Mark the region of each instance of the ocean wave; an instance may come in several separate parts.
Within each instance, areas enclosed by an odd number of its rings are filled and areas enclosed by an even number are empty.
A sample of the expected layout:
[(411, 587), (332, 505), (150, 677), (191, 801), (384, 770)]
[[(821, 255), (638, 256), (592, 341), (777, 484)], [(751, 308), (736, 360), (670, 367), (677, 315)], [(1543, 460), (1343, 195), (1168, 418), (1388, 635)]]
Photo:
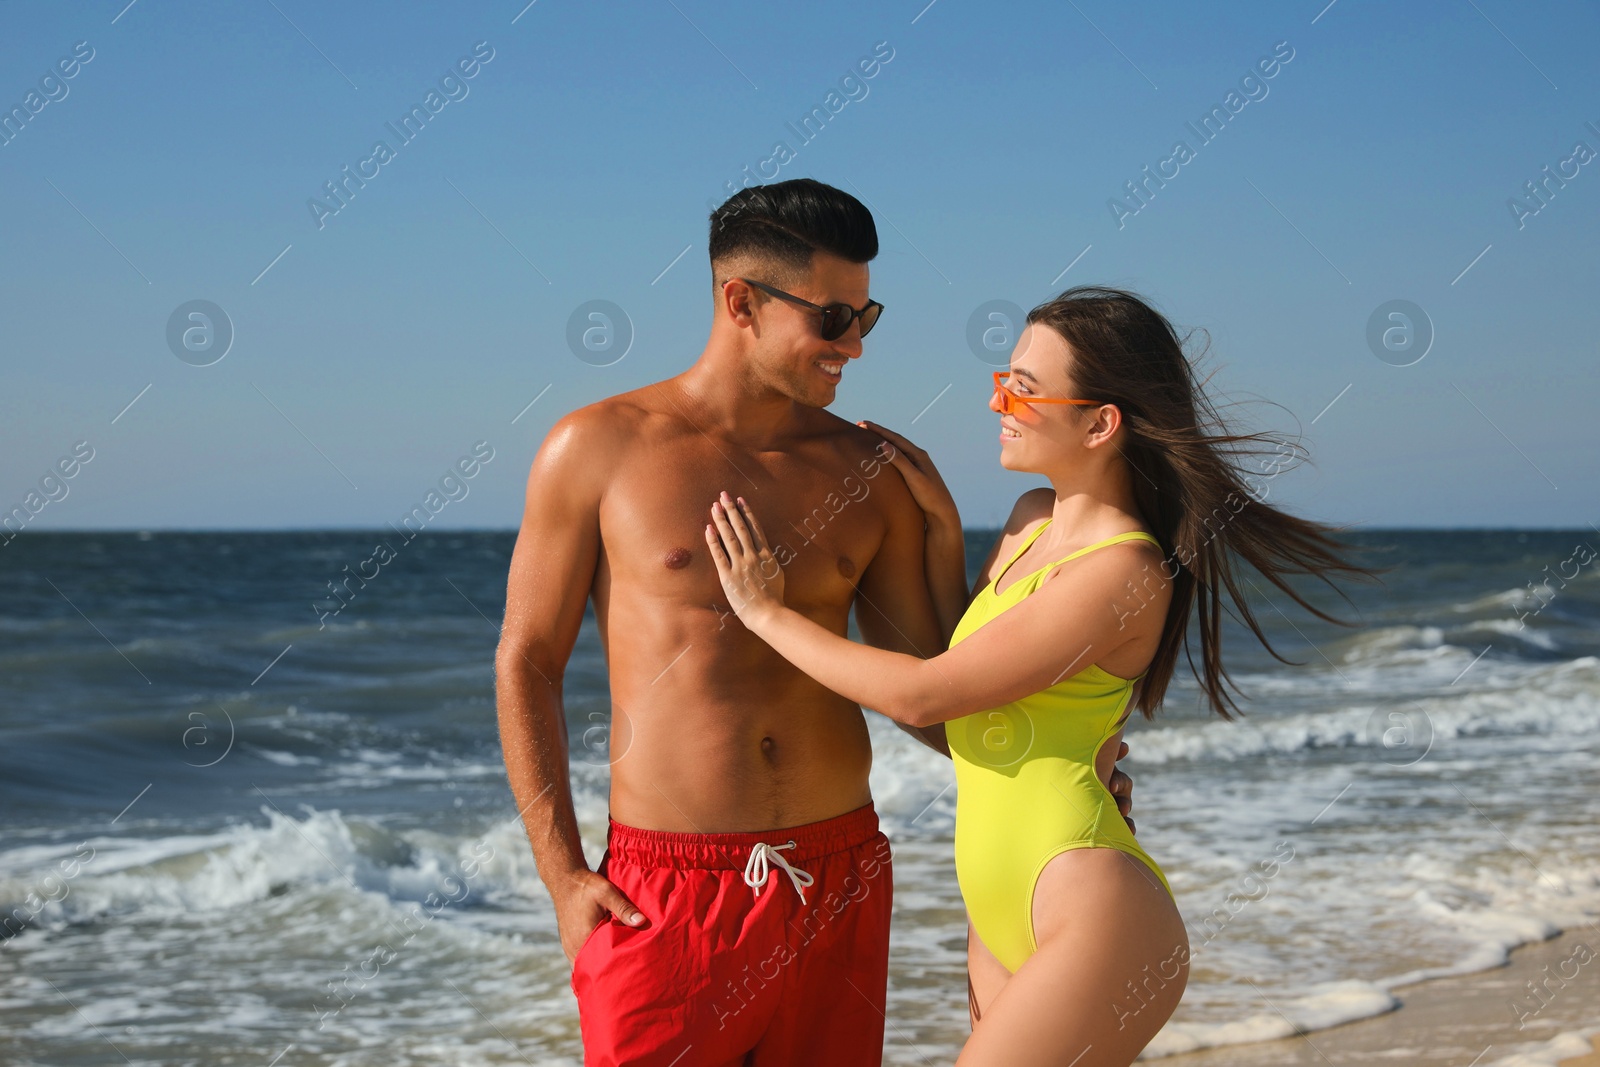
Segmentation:
[(313, 787), (320, 791), (340, 789), (367, 789), (392, 785), (399, 782), (447, 782), (461, 780), (492, 780), (502, 778), (505, 773), (504, 763), (498, 761), (486, 762), (431, 751), (423, 762), (418, 762), (419, 755), (365, 748), (352, 753), (354, 760), (329, 765), (329, 779), (316, 781)]
[(1346, 662), (1358, 662), (1401, 650), (1438, 648), (1445, 643), (1445, 631), (1442, 627), (1406, 624), (1386, 627), (1372, 627), (1333, 646), (1341, 653), (1340, 659)]
[[(239, 907), (300, 890), (330, 891), (381, 898), (398, 905), (446, 898), (456, 907), (529, 901), (542, 893), (521, 826), (514, 820), (501, 821), (477, 837), (453, 837), (427, 831), (394, 831), (367, 820), (347, 819), (337, 810), (311, 810), (300, 819), (263, 805), (267, 826), (238, 826), (208, 835), (181, 835), (133, 841), (122, 838), (91, 838), (74, 846), (34, 846), (0, 855), (0, 916), (20, 917), (22, 927), (56, 928), (131, 916), (168, 919), (191, 913)], [(69, 872), (68, 861), (75, 855), (80, 860)]]
[(1559, 651), (1560, 647), (1559, 643), (1553, 635), (1529, 625), (1520, 620), (1511, 618), (1494, 618), (1477, 620), (1462, 628), (1463, 633), (1485, 632), (1499, 636), (1508, 637), (1546, 651)]
[[(1465, 677), (1476, 687), (1517, 684), (1556, 663), (1592, 660), (1595, 642), (1585, 637), (1581, 648), (1574, 638), (1531, 626), (1518, 630), (1516, 620), (1486, 620), (1451, 629), (1419, 626), (1393, 627), (1336, 642), (1323, 642), (1318, 649), (1289, 653), (1300, 664), (1289, 670), (1277, 665), (1234, 667), (1231, 673), (1250, 705), (1281, 696), (1324, 704), (1329, 693), (1378, 697), (1399, 692), (1412, 693), (1451, 687)], [(1181, 668), (1174, 674), (1169, 703), (1199, 694), (1188, 669)]]
[(1501, 592), (1484, 594), (1467, 601), (1449, 606), (1449, 610), (1456, 613), (1465, 613), (1505, 612), (1509, 610), (1519, 610), (1533, 603), (1532, 593), (1525, 587), (1509, 589)]
[(1421, 717), (1435, 741), (1483, 734), (1532, 732), (1589, 735), (1600, 728), (1600, 658), (1585, 658), (1533, 671), (1516, 687), (1343, 706), (1329, 711), (1256, 718), (1240, 722), (1209, 721), (1139, 731), (1131, 741), (1130, 761), (1157, 764), (1180, 760), (1211, 759), (1228, 762), (1262, 754), (1292, 754), (1325, 747), (1382, 746), (1394, 715)]
[(1471, 944), (1461, 958), (1449, 964), (1418, 968), (1393, 976), (1378, 983), (1386, 990), (1437, 979), (1470, 975), (1501, 967), (1508, 962), (1512, 950), (1557, 936), (1563, 928), (1537, 916), (1492, 909), (1465, 914), (1445, 910), (1440, 916), (1442, 921), (1453, 920), (1465, 932), (1470, 931), (1484, 940)]
[(933, 835), (947, 838), (953, 833), (955, 802), (954, 775), (949, 760), (907, 735), (882, 715), (867, 716), (874, 754), (869, 786), (875, 807), (889, 834)]
[(1534, 660), (1547, 661), (1550, 654), (1573, 654), (1581, 650), (1567, 648), (1557, 633), (1533, 620), (1524, 620), (1510, 614), (1501, 613), (1488, 617), (1463, 621), (1447, 626), (1406, 624), (1373, 628), (1329, 646), (1339, 662), (1346, 665), (1404, 666), (1417, 660), (1417, 653), (1435, 654), (1445, 649), (1476, 656), (1487, 642), (1503, 655), (1514, 657), (1535, 651)]

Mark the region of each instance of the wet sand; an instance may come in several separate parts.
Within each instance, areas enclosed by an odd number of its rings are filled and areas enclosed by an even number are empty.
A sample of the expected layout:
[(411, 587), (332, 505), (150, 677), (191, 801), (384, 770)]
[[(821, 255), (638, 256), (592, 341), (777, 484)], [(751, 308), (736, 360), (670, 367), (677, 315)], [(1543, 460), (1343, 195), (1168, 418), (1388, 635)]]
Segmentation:
[(1561, 1061), (1560, 1067), (1600, 1067), (1600, 1038), (1593, 1041), (1595, 1049), (1593, 1053), (1575, 1058)]

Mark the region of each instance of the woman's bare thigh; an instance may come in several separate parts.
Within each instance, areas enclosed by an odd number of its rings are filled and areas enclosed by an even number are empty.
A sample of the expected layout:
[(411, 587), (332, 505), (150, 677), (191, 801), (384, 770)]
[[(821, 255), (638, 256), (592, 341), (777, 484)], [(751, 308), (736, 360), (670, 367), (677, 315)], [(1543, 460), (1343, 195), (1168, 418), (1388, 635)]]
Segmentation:
[(1035, 886), (1033, 914), (1038, 949), (985, 1005), (980, 997), (981, 1016), (958, 1062), (961, 1067), (1022, 1067), (1072, 1064), (1076, 1067), (1127, 1067), (1170, 1016), (1180, 1000), (1188, 972), (1188, 942), (1182, 920), (1169, 894), (1145, 864), (1116, 850), (1098, 848), (1069, 851), (1049, 861)]
[(975, 1027), (1011, 975), (1010, 971), (994, 956), (976, 933), (969, 921), (968, 938), (968, 973), (969, 1013), (971, 1025)]

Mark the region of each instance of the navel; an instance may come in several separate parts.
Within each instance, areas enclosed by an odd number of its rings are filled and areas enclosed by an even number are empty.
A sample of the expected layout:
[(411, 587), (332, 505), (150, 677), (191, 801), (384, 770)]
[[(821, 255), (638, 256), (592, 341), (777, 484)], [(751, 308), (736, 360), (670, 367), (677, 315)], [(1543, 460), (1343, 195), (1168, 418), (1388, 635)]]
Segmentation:
[(662, 561), (666, 567), (674, 570), (681, 569), (689, 565), (693, 557), (691, 551), (682, 547), (677, 547), (668, 552)]

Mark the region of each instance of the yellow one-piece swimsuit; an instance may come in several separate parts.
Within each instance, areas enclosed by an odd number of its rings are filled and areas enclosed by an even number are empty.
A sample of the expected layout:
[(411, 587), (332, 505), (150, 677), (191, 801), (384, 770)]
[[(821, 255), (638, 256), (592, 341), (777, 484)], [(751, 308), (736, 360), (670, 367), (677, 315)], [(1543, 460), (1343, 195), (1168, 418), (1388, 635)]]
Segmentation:
[[(1014, 973), (1037, 948), (1032, 919), (1035, 883), (1046, 864), (1057, 855), (1080, 848), (1114, 848), (1145, 864), (1171, 894), (1165, 875), (1136, 841), (1095, 770), (1095, 756), (1122, 724), (1136, 678), (1126, 680), (1092, 665), (1058, 683), (1015, 702), (946, 722), (958, 789), (954, 855), (959, 883), (976, 934), (1003, 965)], [(950, 639), (951, 648), (1033, 592), (1053, 567), (1103, 547), (1134, 540), (1159, 541), (1143, 531), (1120, 534), (1085, 547), (1016, 581), (999, 595), (994, 590), (1000, 579), (1049, 524), (1047, 519), (972, 601)]]

